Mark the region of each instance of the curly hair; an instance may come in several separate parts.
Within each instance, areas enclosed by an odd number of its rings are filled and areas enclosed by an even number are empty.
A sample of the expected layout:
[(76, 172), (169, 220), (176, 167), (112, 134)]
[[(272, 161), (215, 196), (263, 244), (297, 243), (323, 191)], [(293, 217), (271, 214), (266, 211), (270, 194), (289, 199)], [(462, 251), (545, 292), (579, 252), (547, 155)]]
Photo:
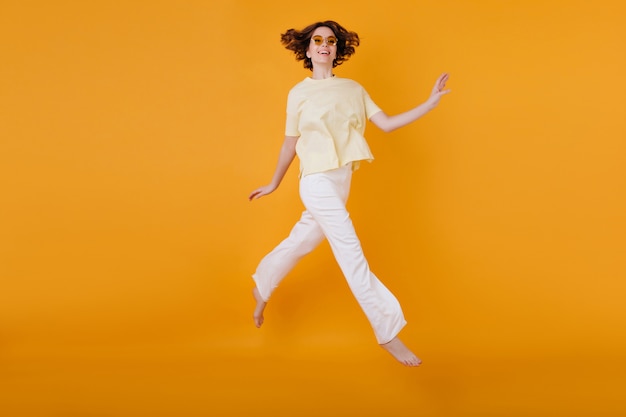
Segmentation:
[(309, 46), (312, 34), (318, 27), (328, 27), (333, 31), (338, 40), (336, 58), (333, 62), (333, 68), (341, 64), (347, 60), (355, 53), (355, 48), (360, 44), (359, 35), (355, 32), (349, 31), (335, 21), (327, 20), (329, 21), (317, 22), (312, 24), (301, 30), (291, 29), (287, 30), (284, 34), (281, 34), (281, 42), (285, 48), (294, 52), (296, 60), (303, 61), (304, 67), (312, 71), (313, 67), (311, 59), (306, 56), (306, 52)]

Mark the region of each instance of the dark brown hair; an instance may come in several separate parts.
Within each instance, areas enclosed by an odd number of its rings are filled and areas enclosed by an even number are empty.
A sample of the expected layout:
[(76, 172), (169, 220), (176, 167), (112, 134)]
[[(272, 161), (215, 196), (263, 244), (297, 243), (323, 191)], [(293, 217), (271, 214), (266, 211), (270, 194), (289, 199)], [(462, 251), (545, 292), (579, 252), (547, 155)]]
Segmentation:
[(338, 40), (336, 58), (333, 62), (333, 68), (341, 64), (355, 53), (355, 49), (360, 43), (358, 35), (356, 32), (349, 31), (334, 21), (326, 21), (314, 23), (299, 31), (295, 29), (290, 29), (281, 35), (281, 43), (289, 50), (293, 51), (297, 61), (302, 60), (305, 68), (313, 70), (311, 59), (306, 56), (306, 52), (309, 46), (312, 34), (318, 27), (328, 27), (333, 31)]

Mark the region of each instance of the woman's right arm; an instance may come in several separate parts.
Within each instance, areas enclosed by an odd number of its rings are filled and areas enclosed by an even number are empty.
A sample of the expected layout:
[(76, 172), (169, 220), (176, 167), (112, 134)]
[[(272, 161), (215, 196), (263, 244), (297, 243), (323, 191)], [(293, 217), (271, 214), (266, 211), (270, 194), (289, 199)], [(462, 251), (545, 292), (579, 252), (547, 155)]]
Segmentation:
[(285, 136), (280, 152), (276, 168), (274, 174), (270, 183), (255, 190), (249, 195), (249, 200), (257, 199), (263, 196), (271, 193), (277, 189), (294, 158), (296, 154), (296, 144), (299, 138), (295, 136)]

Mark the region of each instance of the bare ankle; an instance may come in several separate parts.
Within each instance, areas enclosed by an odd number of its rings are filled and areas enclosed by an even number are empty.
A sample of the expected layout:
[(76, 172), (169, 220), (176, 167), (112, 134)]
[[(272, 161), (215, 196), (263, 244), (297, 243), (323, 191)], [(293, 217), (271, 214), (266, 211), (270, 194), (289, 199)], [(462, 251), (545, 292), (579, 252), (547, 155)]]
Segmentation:
[(252, 291), (256, 304), (253, 315), (253, 319), (256, 327), (260, 328), (264, 321), (264, 315), (263, 315), (266, 303), (261, 296), (256, 286), (255, 286)]

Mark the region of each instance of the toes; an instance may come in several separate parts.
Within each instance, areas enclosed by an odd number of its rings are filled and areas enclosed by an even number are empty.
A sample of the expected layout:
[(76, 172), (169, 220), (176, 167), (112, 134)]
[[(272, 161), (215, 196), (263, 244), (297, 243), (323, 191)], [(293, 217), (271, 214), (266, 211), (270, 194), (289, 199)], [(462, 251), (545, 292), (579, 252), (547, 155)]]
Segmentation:
[(422, 362), (421, 361), (419, 358), (415, 357), (411, 358), (410, 358), (403, 361), (403, 363), (405, 366), (416, 367), (420, 366)]

